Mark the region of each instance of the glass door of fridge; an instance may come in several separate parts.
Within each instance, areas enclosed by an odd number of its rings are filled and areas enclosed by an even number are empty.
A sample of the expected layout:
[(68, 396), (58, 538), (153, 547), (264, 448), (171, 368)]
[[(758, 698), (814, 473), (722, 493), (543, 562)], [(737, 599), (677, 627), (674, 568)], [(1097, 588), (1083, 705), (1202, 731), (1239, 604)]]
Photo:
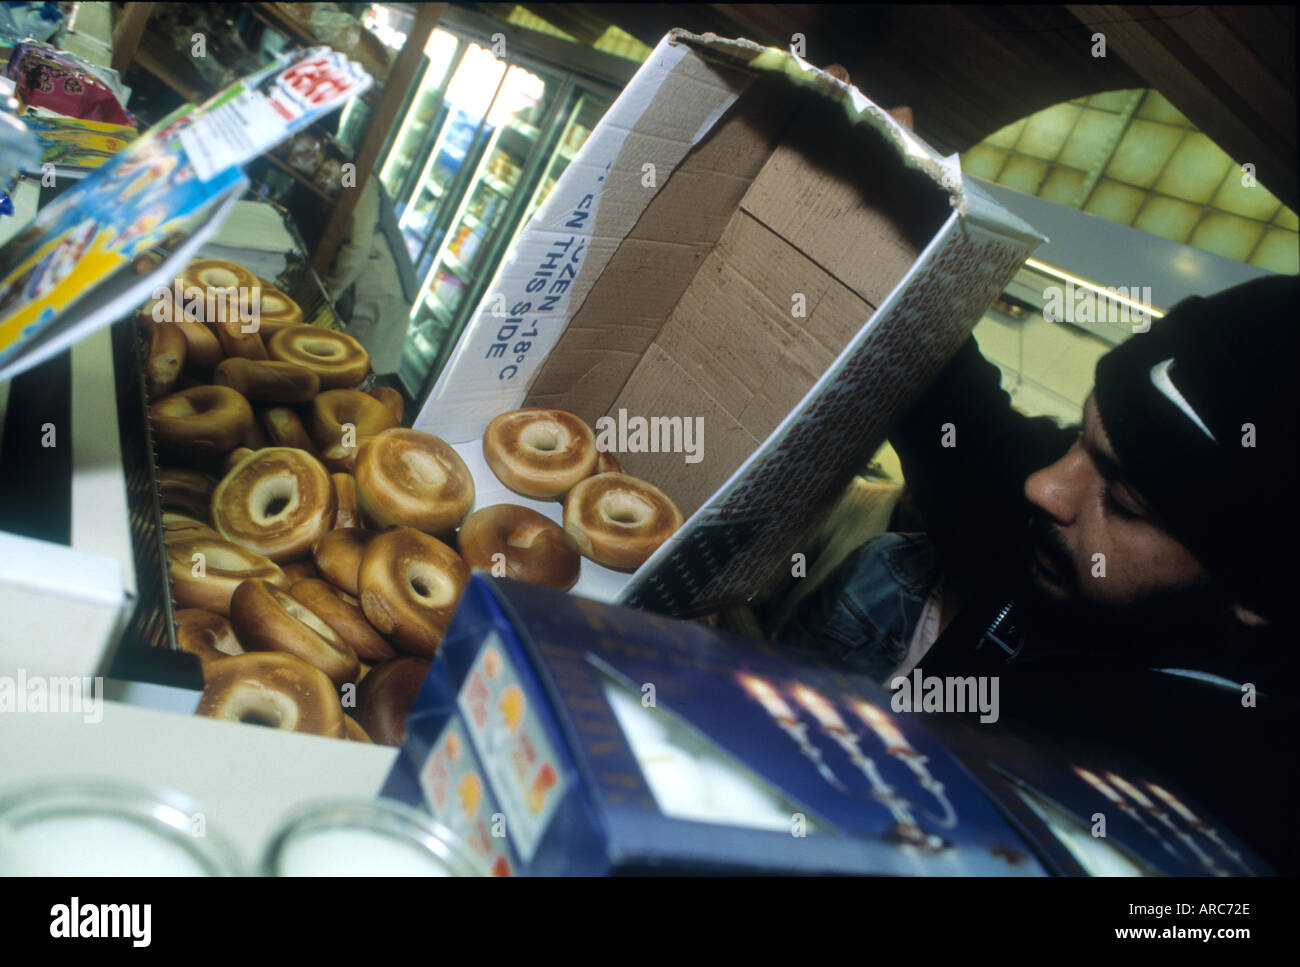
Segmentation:
[(487, 116), (507, 67), (487, 49), (470, 42), (446, 87), (437, 124), (418, 176), (414, 181), (399, 219), (399, 224), (418, 276), (423, 279), (428, 272), (434, 255), (441, 246), (449, 217), (448, 209), (456, 204), (465, 182), (476, 168), (488, 134)]
[(481, 151), (472, 174), (460, 183), (464, 189), (443, 206), (450, 216), (433, 249), (426, 249), (423, 264), (416, 266), (423, 280), (412, 314), (407, 347), (399, 372), (412, 395), (419, 395), (436, 363), (445, 357), (447, 346), (456, 336), (461, 322), (496, 268), (496, 256), (503, 233), (511, 228), (516, 191), (532, 192), (535, 179), (536, 158), (543, 147), (543, 137), (562, 87), (562, 79), (513, 65), (505, 70), (495, 97), (486, 112)]
[(430, 36), (424, 50), (425, 61), (421, 78), (406, 108), (380, 168), (380, 180), (395, 205), (398, 215), (404, 212), (416, 173), (422, 168), (426, 152), (441, 130), (447, 116), (444, 103), (447, 81), (464, 48), (464, 43), (453, 34), (438, 28)]

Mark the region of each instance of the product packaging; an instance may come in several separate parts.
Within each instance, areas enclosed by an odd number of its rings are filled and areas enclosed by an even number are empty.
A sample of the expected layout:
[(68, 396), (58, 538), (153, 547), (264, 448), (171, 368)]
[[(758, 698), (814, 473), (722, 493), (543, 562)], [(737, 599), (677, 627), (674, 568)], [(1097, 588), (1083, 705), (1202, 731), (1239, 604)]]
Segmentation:
[[(1066, 760), (995, 731), (994, 725), (942, 715), (943, 732), (867, 678), (706, 626), (595, 602), (543, 587), (474, 576), (408, 719), (407, 737), (381, 794), (423, 808), (464, 842), (482, 871), (496, 874), (719, 873), (844, 873), (886, 875), (1024, 875), (1102, 873), (1189, 875), (1268, 872), (1230, 833), (1151, 770), (1114, 766), (1122, 757), (1100, 750), (1085, 762)], [(1099, 811), (1110, 820), (1105, 839), (1091, 834)], [(1087, 777), (1104, 776), (1104, 791)]]
[[(31, 225), (0, 249), (0, 381), (42, 361), (93, 330), (116, 321), (170, 282), (214, 230), (248, 182), (239, 166), (369, 87), (370, 79), (357, 65), (323, 47), (288, 54), (197, 107), (187, 106), (169, 116), (40, 211)], [(142, 258), (152, 252), (161, 258)]]

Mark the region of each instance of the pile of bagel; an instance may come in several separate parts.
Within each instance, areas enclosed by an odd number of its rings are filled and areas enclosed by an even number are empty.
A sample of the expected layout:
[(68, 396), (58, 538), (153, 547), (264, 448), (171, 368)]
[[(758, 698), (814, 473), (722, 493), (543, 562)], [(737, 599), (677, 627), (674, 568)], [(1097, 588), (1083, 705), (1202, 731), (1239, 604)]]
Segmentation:
[[(476, 493), (471, 473), (453, 447), (431, 434), (404, 428), (402, 395), (387, 387), (361, 391), (370, 369), (366, 350), (347, 334), (304, 324), (301, 311), (287, 295), (233, 263), (203, 258), (190, 264), (178, 282), (181, 292), (203, 292), (207, 298), (140, 309), (148, 343), (145, 367), (151, 430), (158, 454), (164, 533), (179, 645), (202, 661), (205, 685), (197, 714), (364, 742), (401, 745), (407, 717), (473, 569), (567, 589), (577, 581), (581, 555), (611, 569), (634, 570), (683, 523), (677, 504), (654, 485), (623, 473), (611, 455), (598, 452), (591, 427), (572, 413), (543, 409), (515, 410), (492, 421), (482, 440), (486, 462), (506, 487), (532, 499), (564, 501), (563, 527), (529, 507), (500, 503), (472, 512)], [(261, 299), (256, 326), (231, 308), (255, 290)]]

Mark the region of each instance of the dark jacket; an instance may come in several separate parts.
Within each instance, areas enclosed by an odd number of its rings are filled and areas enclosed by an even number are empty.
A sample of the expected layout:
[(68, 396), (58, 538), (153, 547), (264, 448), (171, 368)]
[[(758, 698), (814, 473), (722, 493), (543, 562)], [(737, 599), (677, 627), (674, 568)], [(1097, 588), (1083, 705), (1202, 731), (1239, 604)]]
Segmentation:
[[(1072, 444), (1078, 431), (1014, 412), (997, 368), (982, 358), (972, 337), (890, 437), (944, 575), (961, 589), (964, 605), (919, 665), (926, 676), (997, 675), (1000, 683), (1001, 727), (1058, 747), (1065, 754), (1109, 748), (1135, 754), (1200, 802), (1281, 872), (1297, 872), (1296, 701), (1291, 647), (1262, 633), (1225, 632), (1221, 635), (1143, 636), (1129, 640), (1083, 632), (1073, 636), (1036, 634), (1026, 608), (1030, 556), (1024, 483), (1031, 473), (1056, 461)], [(842, 599), (834, 604), (822, 598), (820, 617), (856, 607)], [(1259, 689), (1255, 707), (1243, 707), (1241, 682)], [(837, 640), (826, 645), (838, 658), (852, 651), (852, 644)], [(953, 424), (956, 446), (941, 446), (946, 424)], [(875, 600), (854, 613), (887, 613)], [(915, 607), (915, 596), (904, 586), (897, 597)], [(1201, 677), (1172, 673), (1169, 669), (1191, 670)]]

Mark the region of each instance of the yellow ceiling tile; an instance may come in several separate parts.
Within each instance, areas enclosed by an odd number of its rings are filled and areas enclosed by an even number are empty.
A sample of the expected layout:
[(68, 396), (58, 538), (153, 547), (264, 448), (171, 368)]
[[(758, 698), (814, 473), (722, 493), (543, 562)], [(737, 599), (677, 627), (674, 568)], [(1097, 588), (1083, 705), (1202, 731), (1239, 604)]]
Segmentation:
[(1232, 163), (1231, 159), (1205, 135), (1198, 131), (1190, 131), (1177, 149), (1155, 186), (1160, 193), (1183, 199), (1199, 204), (1207, 204), (1218, 188)]
[(1254, 187), (1247, 187), (1242, 184), (1244, 176), (1239, 167), (1234, 166), (1229, 168), (1220, 187), (1211, 202), (1213, 207), (1245, 217), (1267, 222), (1275, 218), (1281, 203), (1263, 185), (1255, 181)]
[(1132, 95), (1132, 90), (1121, 90), (1105, 92), (1093, 95), (1090, 101), (1091, 106), (1116, 113), (1120, 113), (1127, 107)]
[(1027, 194), (1035, 195), (1046, 175), (1049, 166), (1042, 161), (1017, 155), (1012, 155), (999, 176), (998, 183)]
[(1205, 215), (1195, 229), (1187, 244), (1239, 261), (1245, 261), (1250, 255), (1264, 230), (1264, 226), (1256, 222), (1210, 209)]
[(1099, 163), (1122, 122), (1122, 118), (1115, 114), (1090, 108), (1084, 111), (1062, 150), (1056, 159), (1058, 164), (1064, 164), (1082, 171), (1089, 171)]
[(1275, 272), (1291, 275), (1300, 274), (1300, 236), (1295, 232), (1274, 228), (1269, 230), (1250, 259), (1250, 264)]
[(1082, 110), (1076, 105), (1061, 103), (1036, 113), (1030, 117), (1015, 150), (1021, 153), (1046, 160), (1055, 159), (1060, 151)]
[(1292, 231), (1297, 231), (1300, 227), (1300, 219), (1297, 218), (1296, 212), (1284, 206), (1279, 212), (1274, 220), (1274, 224), (1285, 229)]
[(1174, 125), (1182, 127), (1192, 127), (1191, 122), (1158, 91), (1153, 89), (1147, 91), (1137, 112), (1137, 116), (1145, 119)]
[(1152, 234), (1181, 243), (1185, 243), (1205, 209), (1183, 201), (1158, 195), (1151, 195), (1135, 221), (1133, 227)]
[(1019, 137), (1027, 122), (1028, 118), (1023, 118), (987, 136), (983, 143), (997, 147), (1009, 149), (1014, 148)]
[(1106, 173), (1109, 177), (1139, 187), (1148, 188), (1153, 185), (1186, 132), (1181, 129), (1147, 120), (1134, 119), (1122, 136), (1107, 166)]
[(1038, 192), (1038, 197), (1072, 208), (1076, 203), (1076, 197), (1085, 177), (1084, 173), (1057, 165), (1053, 165), (1050, 173)]
[(981, 143), (974, 146), (961, 156), (961, 167), (964, 173), (990, 180), (996, 180), (999, 172), (1006, 158), (1006, 152)]
[(1126, 225), (1131, 225), (1146, 196), (1142, 191), (1109, 179), (1102, 179), (1098, 183), (1084, 206), (1084, 210), (1101, 217)]

